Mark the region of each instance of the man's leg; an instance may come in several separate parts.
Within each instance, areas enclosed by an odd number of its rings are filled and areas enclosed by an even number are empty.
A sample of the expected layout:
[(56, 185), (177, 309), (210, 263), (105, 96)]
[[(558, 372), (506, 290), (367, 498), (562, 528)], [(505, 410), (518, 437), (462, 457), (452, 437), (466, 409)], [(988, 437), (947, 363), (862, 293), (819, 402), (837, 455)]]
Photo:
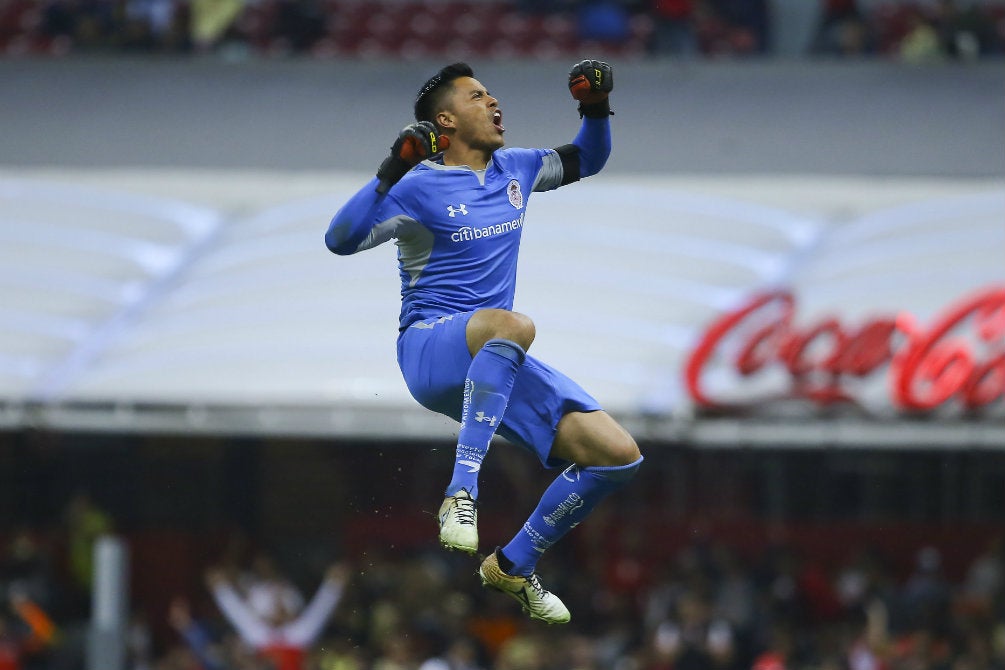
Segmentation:
[(526, 352), (534, 337), (533, 323), (525, 316), (508, 311), (492, 309), (476, 312), (467, 323), (466, 336), (472, 359), (465, 381), (463, 407), (452, 478), (445, 492), (446, 497), (439, 512), (440, 540), (445, 547), (475, 553), (478, 545), (475, 501), (478, 497), (478, 480), (482, 462), (487, 454), (492, 439), (504, 415), (517, 373), (525, 358)]
[(533, 573), (540, 556), (572, 528), (585, 519), (602, 499), (625, 484), (634, 476), (642, 461), (641, 453), (631, 436), (604, 411), (568, 414), (560, 421), (551, 455), (574, 463), (557, 477), (544, 493), (538, 505), (515, 537), (502, 549), (503, 567), (510, 574), (528, 576)]
[(519, 367), (524, 361), (526, 354), (524, 349), (510, 339), (495, 338), (488, 341), (474, 356), (465, 381), (462, 415), (455, 455), (455, 464), (452, 478), (446, 490), (446, 496), (452, 496), (464, 489), (474, 498), (478, 498), (478, 479), (482, 462), (487, 453), (497, 427), (501, 423)]
[(543, 495), (538, 505), (513, 539), (484, 562), (481, 569), (483, 581), (509, 593), (522, 602), (531, 616), (553, 623), (569, 621), (569, 612), (557, 597), (542, 588), (534, 572), (541, 555), (570, 530), (584, 520), (602, 499), (628, 482), (635, 474), (643, 459), (635, 442), (625, 430), (603, 411), (588, 412), (573, 412), (565, 415), (559, 423), (551, 455), (574, 463), (556, 478)]

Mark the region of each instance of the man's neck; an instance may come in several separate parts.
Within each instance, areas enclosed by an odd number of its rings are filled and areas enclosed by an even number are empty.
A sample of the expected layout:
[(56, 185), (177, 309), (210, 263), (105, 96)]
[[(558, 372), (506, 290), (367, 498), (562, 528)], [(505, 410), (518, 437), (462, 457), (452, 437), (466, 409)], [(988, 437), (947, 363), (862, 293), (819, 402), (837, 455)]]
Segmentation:
[(475, 170), (482, 170), (486, 168), (491, 157), (492, 153), (481, 150), (468, 147), (459, 147), (451, 146), (443, 155), (443, 164), (456, 166), (465, 165)]

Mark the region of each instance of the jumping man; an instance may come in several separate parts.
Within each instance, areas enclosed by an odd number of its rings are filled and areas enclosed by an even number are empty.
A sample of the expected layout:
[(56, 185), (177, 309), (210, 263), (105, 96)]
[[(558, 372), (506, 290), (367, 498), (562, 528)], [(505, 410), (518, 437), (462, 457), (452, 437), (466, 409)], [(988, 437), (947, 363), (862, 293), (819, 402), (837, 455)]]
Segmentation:
[(414, 106), (415, 123), (403, 128), (374, 177), (335, 214), (325, 235), (326, 246), (337, 255), (353, 254), (395, 238), (398, 250), (402, 303), (397, 351), (399, 365), (411, 394), (421, 405), (460, 421), (453, 474), (438, 515), (440, 542), (447, 548), (474, 554), (478, 551), (477, 510), (479, 472), (495, 433), (535, 453), (546, 468), (563, 468), (517, 534), (483, 561), (479, 571), (484, 584), (513, 596), (530, 616), (553, 624), (570, 621), (570, 612), (558, 597), (542, 587), (534, 568), (544, 552), (589, 514), (595, 505), (634, 476), (643, 459), (633, 438), (601, 408), (597, 401), (565, 375), (526, 353), (536, 336), (533, 320), (513, 310), (518, 252), (529, 194), (570, 184), (601, 171), (611, 151), (609, 92), (613, 89), (612, 68), (599, 60), (583, 60), (570, 70), (568, 86), (579, 107), (582, 122), (573, 142), (553, 149), (504, 149), (502, 109), (464, 62), (444, 67), (421, 87)]

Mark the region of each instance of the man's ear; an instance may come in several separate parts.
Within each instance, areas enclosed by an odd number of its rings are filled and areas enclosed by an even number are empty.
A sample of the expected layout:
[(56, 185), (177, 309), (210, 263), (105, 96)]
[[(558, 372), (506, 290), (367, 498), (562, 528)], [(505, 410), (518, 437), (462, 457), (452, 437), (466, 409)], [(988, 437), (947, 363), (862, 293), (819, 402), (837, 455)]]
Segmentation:
[(453, 130), (455, 127), (455, 119), (452, 113), (445, 110), (436, 114), (435, 121), (437, 126), (438, 126), (442, 129), (448, 129)]

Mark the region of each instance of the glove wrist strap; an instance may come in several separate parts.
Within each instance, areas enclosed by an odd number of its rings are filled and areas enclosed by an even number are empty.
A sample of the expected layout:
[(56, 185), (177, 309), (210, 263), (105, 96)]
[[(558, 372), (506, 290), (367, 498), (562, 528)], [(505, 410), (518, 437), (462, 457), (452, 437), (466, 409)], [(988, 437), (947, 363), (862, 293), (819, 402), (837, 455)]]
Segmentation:
[(405, 175), (410, 170), (412, 166), (398, 155), (389, 155), (381, 164), (377, 171), (376, 175), (380, 181), (377, 188), (377, 193), (385, 193)]
[(599, 102), (590, 104), (580, 103), (578, 110), (581, 118), (606, 118), (615, 113), (610, 109), (609, 100), (606, 98)]

